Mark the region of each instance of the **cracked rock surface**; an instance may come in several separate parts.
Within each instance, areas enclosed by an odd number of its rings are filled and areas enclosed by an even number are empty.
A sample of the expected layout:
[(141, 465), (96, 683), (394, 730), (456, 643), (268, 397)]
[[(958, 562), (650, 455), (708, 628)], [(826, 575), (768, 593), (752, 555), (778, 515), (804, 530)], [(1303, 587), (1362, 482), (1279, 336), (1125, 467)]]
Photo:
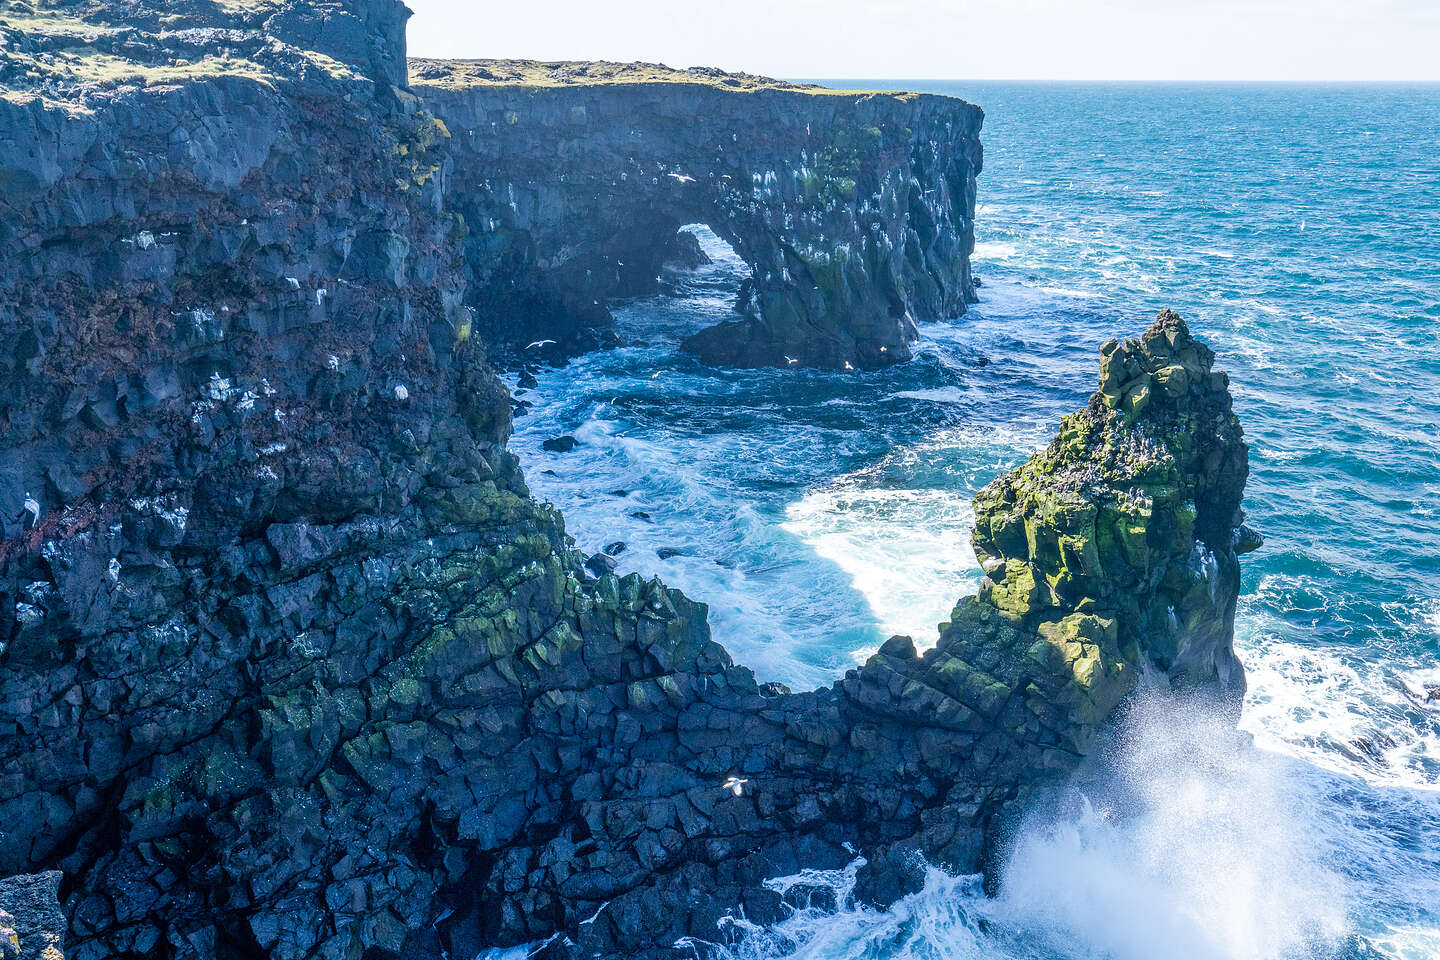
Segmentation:
[[(555, 956), (670, 957), (679, 936), (715, 937), (717, 918), (737, 906), (760, 922), (782, 909), (763, 878), (866, 856), (865, 896), (886, 903), (913, 885), (916, 852), (960, 871), (979, 868), (1015, 804), (1072, 768), (1131, 690), (1150, 683), (1234, 701), (1244, 685), (1230, 643), (1240, 552), (1257, 541), (1240, 520), (1247, 451), (1211, 353), (1167, 313), (1140, 339), (1103, 348), (1099, 392), (1048, 448), (977, 496), (977, 547), (989, 578), (978, 596), (961, 601), (930, 652), (901, 637), (827, 689), (796, 693), (757, 681), (710, 638), (704, 606), (657, 582), (587, 570), (554, 511), (530, 498), (508, 440), (509, 399), (484, 355), (482, 332), (501, 321), (468, 311), (467, 229), (451, 200), (454, 136), (392, 72), (403, 59), (402, 7), (388, 2), (170, 5), (167, 20), (107, 34), (137, 8), (94, 0), (3, 20), (5, 68), (38, 72), (1, 98), (0, 182), (0, 475), (0, 876), (57, 871), (69, 957), (203, 960), (473, 956), (485, 947), (548, 939)], [(43, 57), (77, 57), (92, 42), (96, 63), (62, 70)], [(243, 67), (212, 68), (222, 42)]]
[(452, 133), (454, 201), (469, 227), (465, 245), (471, 299), (481, 315), (500, 322), (491, 335), (522, 345), (545, 336), (580, 345), (603, 333), (608, 299), (654, 292), (661, 264), (682, 254), (676, 232), (683, 225), (703, 221), (728, 242), (753, 270), (740, 297), (738, 317), (689, 337), (684, 347), (709, 363), (749, 367), (801, 365), (865, 369), (909, 360), (918, 321), (955, 318), (976, 298), (970, 273), (982, 110), (956, 98), (924, 94), (847, 92), (703, 70), (677, 71), (652, 65), (417, 60), (411, 66), (415, 88)]

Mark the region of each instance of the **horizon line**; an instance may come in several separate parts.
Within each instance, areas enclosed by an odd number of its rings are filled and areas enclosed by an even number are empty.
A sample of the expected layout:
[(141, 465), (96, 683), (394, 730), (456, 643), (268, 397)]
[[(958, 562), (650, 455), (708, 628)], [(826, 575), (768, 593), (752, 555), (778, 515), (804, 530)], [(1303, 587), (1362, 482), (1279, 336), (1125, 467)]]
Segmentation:
[(1016, 83), (1061, 83), (1150, 84), (1179, 85), (1189, 84), (1312, 85), (1386, 85), (1440, 86), (1440, 79), (1233, 79), (1218, 78), (1170, 79), (1124, 78), (986, 77), (850, 76), (824, 76), (778, 75), (774, 78), (795, 82), (815, 83), (869, 81), (929, 83), (980, 83), (993, 82)]

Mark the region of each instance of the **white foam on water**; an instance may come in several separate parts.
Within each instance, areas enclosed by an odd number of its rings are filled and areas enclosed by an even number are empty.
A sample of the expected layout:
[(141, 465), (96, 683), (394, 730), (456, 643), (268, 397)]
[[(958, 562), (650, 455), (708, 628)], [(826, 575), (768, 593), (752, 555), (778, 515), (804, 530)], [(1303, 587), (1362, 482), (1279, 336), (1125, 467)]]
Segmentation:
[(788, 507), (783, 529), (803, 539), (822, 558), (836, 564), (849, 575), (855, 588), (863, 594), (886, 631), (911, 636), (922, 650), (934, 645), (938, 636), (937, 625), (946, 618), (958, 597), (973, 591), (979, 567), (969, 540), (974, 521), (968, 498), (947, 491), (873, 488), (851, 481), (815, 491)]
[(969, 398), (967, 391), (961, 387), (950, 386), (945, 387), (899, 391), (892, 395), (895, 398), (944, 403), (965, 403)]
[[(1236, 643), (1250, 684), (1241, 725), (1267, 748), (1296, 756), (1316, 765), (1379, 785), (1393, 785), (1440, 792), (1440, 699), (1430, 699), (1429, 690), (1440, 686), (1440, 665), (1399, 655), (1385, 661), (1342, 647), (1290, 640), (1264, 609), (1264, 596), (1284, 588), (1267, 576), (1255, 596), (1243, 599), (1246, 616), (1240, 621)], [(1414, 630), (1427, 626), (1425, 605), (1414, 605), (1404, 614)]]
[(987, 261), (1004, 261), (1017, 257), (1019, 252), (1017, 247), (1011, 243), (995, 241), (993, 242), (977, 242), (974, 247), (973, 259)]
[(1093, 299), (1099, 295), (1085, 290), (1071, 287), (1049, 286), (1042, 286), (1039, 289), (1046, 293), (1057, 297), (1087, 299)]
[(1026, 828), (1006, 870), (1001, 901), (1037, 922), (1072, 933), (1093, 949), (1121, 958), (1172, 956), (1204, 960), (1258, 960), (1309, 955), (1317, 948), (1333, 944), (1348, 931), (1348, 883), (1326, 860), (1326, 850), (1310, 826), (1317, 821), (1303, 767), (1251, 747), (1231, 732), (1229, 717), (1158, 700), (1142, 706), (1123, 730), (1124, 741), (1106, 774), (1114, 778), (1082, 799), (1080, 812)]
[(697, 955), (737, 960), (1001, 960), (1037, 958), (1060, 960), (1293, 960), (1330, 956), (1350, 932), (1351, 880), (1333, 864), (1328, 821), (1315, 808), (1316, 792), (1302, 764), (1251, 747), (1219, 716), (1165, 702), (1141, 711), (1128, 726), (1122, 745), (1104, 764), (1082, 773), (1062, 796), (1036, 809), (1020, 827), (996, 899), (984, 897), (977, 877), (957, 877), (929, 867), (922, 890), (881, 911), (854, 902), (855, 863), (844, 871), (814, 872), (773, 882), (775, 889), (828, 886), (842, 906), (838, 911), (803, 906), (772, 927), (727, 929), (739, 941), (725, 946), (693, 944)]

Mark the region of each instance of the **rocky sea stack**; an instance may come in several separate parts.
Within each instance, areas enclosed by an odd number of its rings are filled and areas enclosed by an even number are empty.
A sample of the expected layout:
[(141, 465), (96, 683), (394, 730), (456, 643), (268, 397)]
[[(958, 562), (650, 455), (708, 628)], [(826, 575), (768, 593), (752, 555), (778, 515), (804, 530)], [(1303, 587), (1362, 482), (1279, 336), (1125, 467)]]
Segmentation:
[[(1240, 551), (1256, 542), (1240, 522), (1247, 453), (1222, 374), (1176, 316), (1164, 313), (1141, 339), (1104, 348), (1100, 390), (1049, 448), (978, 496), (976, 545), (989, 577), (923, 655), (904, 637), (828, 688), (798, 694), (757, 681), (709, 637), (705, 607), (658, 582), (589, 571), (553, 510), (531, 499), (508, 441), (510, 404), (482, 346), (513, 335), (516, 304), (494, 291), (510, 275), (519, 290), (555, 290), (539, 262), (499, 275), (491, 256), (517, 223), (482, 230), (456, 186), (480, 156), (544, 172), (542, 132), (584, 106), (583, 123), (636, 97), (635, 116), (688, 115), (705, 95), (742, 141), (745, 102), (772, 117), (873, 120), (882, 133), (855, 184), (891, 182), (875, 221), (898, 248), (825, 231), (869, 206), (860, 193), (813, 201), (814, 233), (758, 232), (794, 279), (804, 243), (852, 243), (839, 292), (878, 305), (858, 278), (899, 251), (902, 304), (963, 305), (977, 143), (954, 125), (974, 108), (810, 95), (624, 85), (576, 96), (525, 92), (545, 122), (455, 124), (457, 114), (522, 94), (405, 88), (402, 6), (391, 2), (166, 3), (155, 13), (100, 1), (8, 7), (0, 29), (0, 330), (9, 344), (0, 372), (0, 877), (0, 909), (11, 889), (53, 891), (65, 917), (67, 956), (213, 960), (473, 956), (485, 947), (546, 940), (554, 956), (671, 957), (678, 937), (716, 938), (716, 919), (736, 906), (761, 922), (785, 909), (763, 878), (866, 855), (865, 896), (886, 902), (914, 884), (916, 853), (960, 871), (979, 867), (1015, 804), (1075, 766), (1124, 697), (1143, 684), (1233, 699), (1244, 684), (1230, 644)], [(769, 302), (821, 319), (814, 362), (831, 364), (862, 343), (905, 344), (844, 332), (803, 293), (756, 279), (754, 329), (789, 330)], [(714, 157), (671, 152), (650, 186), (662, 235), (699, 208), (666, 205), (724, 174)], [(795, 214), (798, 120), (791, 145), (743, 167), (777, 164), (774, 217)], [(884, 111), (901, 109), (950, 133), (900, 147)], [(515, 264), (552, 242), (537, 225)]]

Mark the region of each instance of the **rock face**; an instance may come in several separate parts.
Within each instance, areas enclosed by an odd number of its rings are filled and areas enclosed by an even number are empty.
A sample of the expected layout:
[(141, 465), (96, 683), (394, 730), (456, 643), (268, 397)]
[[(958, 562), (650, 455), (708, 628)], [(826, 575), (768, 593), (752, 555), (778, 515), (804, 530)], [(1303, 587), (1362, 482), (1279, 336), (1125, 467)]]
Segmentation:
[(507, 440), (509, 405), (472, 332), (493, 319), (466, 311), (465, 225), (451, 212), (446, 131), (414, 96), (393, 86), (402, 7), (375, 0), (367, 4), (236, 4), (181, 8), (131, 30), (135, 7), (88, 4), (6, 21), (0, 140), (0, 364), (0, 876), (58, 869), (71, 957), (313, 960), (474, 955), (484, 947), (547, 939), (556, 955), (669, 958), (679, 936), (715, 937), (717, 916), (736, 904), (758, 921), (778, 915), (765, 876), (848, 861), (852, 842), (872, 860), (864, 888), (881, 901), (907, 888), (914, 851), (959, 869), (975, 869), (1012, 802), (1073, 766), (1115, 705), (1143, 681), (1235, 697), (1241, 680), (1230, 647), (1238, 549), (1254, 541), (1238, 524), (1246, 456), (1222, 376), (1173, 315), (1102, 359), (1102, 390), (1051, 448), (977, 498), (977, 542), (992, 582), (960, 606), (929, 653), (900, 637), (829, 689), (795, 694), (757, 681), (709, 638), (705, 608), (658, 582), (587, 571), (554, 512), (530, 499)]
[(544, 338), (581, 342), (608, 319), (608, 300), (653, 291), (660, 265), (678, 252), (676, 230), (687, 223), (703, 222), (728, 241), (753, 270), (738, 304), (743, 317), (691, 337), (686, 346), (707, 362), (744, 366), (878, 367), (908, 359), (917, 321), (956, 317), (975, 299), (970, 273), (976, 181), (981, 165), (981, 109), (954, 98), (914, 94), (843, 93), (709, 71), (673, 71), (645, 65), (414, 61), (414, 87), (451, 131), (454, 162), (452, 201), (469, 228), (465, 246), (471, 296), (489, 336), (523, 344)]
[(65, 927), (66, 919), (57, 899), (62, 877), (58, 871), (43, 874), (0, 879), (0, 957), (4, 960), (64, 960)]

